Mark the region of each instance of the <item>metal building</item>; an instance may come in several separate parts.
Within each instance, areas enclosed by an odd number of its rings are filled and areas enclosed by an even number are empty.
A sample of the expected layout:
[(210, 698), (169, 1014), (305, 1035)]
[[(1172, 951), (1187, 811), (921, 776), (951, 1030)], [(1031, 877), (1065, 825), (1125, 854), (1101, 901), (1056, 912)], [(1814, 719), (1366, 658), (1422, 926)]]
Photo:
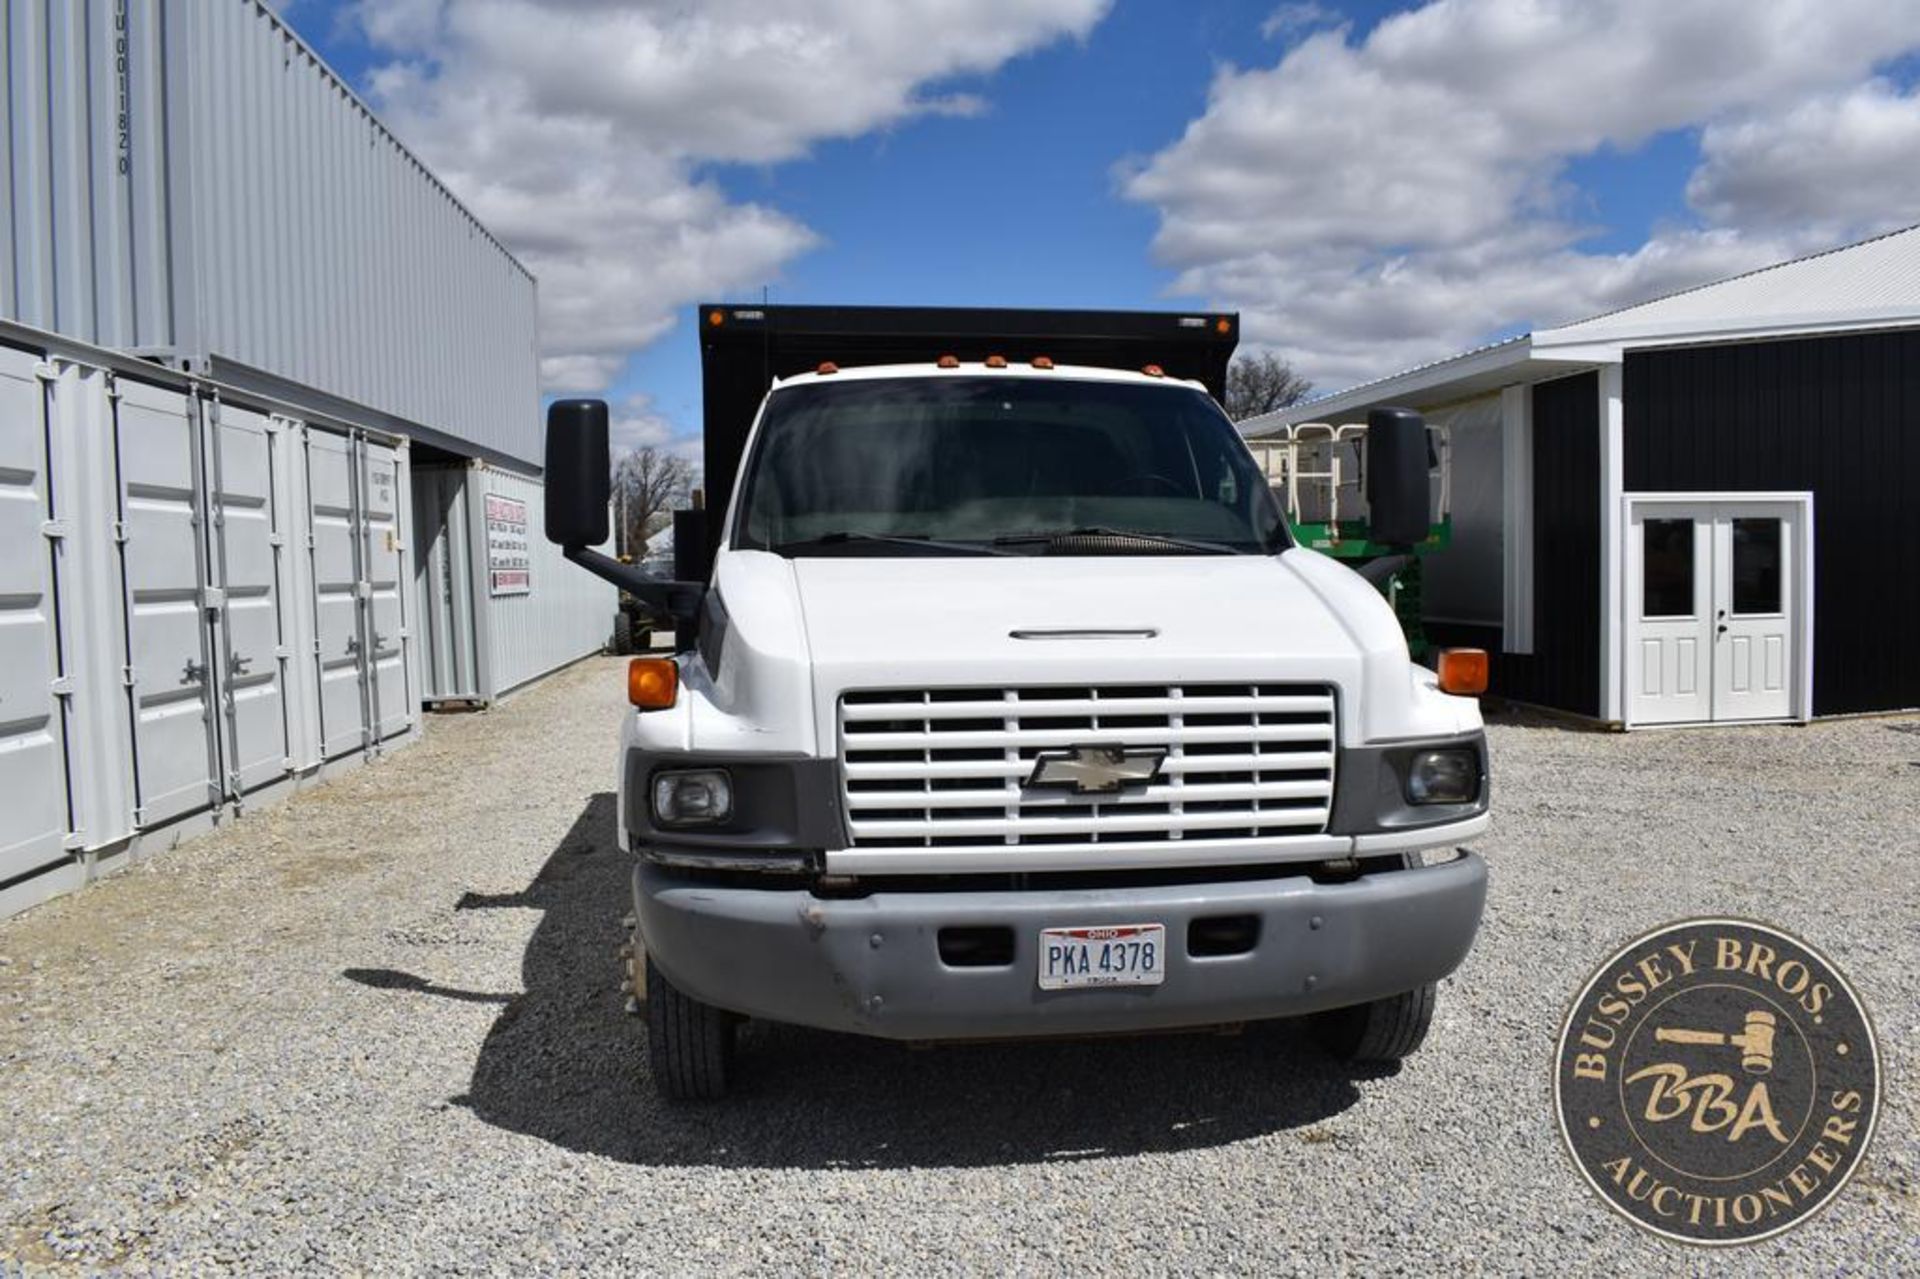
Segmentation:
[(535, 280), (290, 29), (258, 0), (10, 0), (0, 8), (0, 64), (6, 67), (4, 255), (0, 255), (0, 536), (11, 553), (0, 564), (0, 915), (31, 904), (316, 777), (410, 739), (425, 703), (487, 700), (601, 646), (612, 622), (613, 589), (553, 563), (541, 538)]
[(1424, 599), (1426, 629), (1435, 639), (1489, 649), (1495, 693), (1627, 727), (1776, 721), (1920, 707), (1920, 669), (1891, 638), (1920, 628), (1920, 596), (1894, 583), (1920, 552), (1911, 494), (1920, 451), (1920, 226), (1555, 328), (1541, 330), (1240, 424), (1250, 438), (1298, 420), (1362, 421), (1370, 408), (1394, 403), (1421, 409), (1448, 428), (1454, 453), (1453, 545), (1431, 558)]

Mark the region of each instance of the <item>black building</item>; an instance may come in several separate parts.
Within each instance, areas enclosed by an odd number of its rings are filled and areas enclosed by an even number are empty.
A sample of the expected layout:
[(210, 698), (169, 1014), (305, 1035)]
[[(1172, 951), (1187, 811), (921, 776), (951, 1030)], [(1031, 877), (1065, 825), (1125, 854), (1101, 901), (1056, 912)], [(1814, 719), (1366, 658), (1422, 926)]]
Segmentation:
[(1392, 403), (1421, 408), (1444, 433), (1451, 462), (1446, 494), (1454, 537), (1426, 562), (1423, 605), (1430, 637), (1485, 647), (1494, 656), (1494, 693), (1626, 726), (1775, 720), (1920, 707), (1920, 664), (1908, 659), (1903, 641), (1920, 627), (1920, 413), (1920, 226), (1559, 328), (1544, 330), (1241, 424), (1250, 439), (1284, 433), (1304, 422), (1363, 422), (1368, 409)]

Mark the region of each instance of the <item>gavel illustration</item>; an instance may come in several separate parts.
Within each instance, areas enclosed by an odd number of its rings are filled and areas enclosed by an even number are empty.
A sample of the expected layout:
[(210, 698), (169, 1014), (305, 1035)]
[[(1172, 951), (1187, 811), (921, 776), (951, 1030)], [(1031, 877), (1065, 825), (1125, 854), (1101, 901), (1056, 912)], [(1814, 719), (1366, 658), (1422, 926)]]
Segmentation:
[(1661, 1042), (1702, 1045), (1724, 1045), (1742, 1049), (1742, 1068), (1753, 1074), (1767, 1074), (1772, 1068), (1777, 1025), (1775, 1016), (1770, 1010), (1751, 1010), (1746, 1014), (1744, 1031), (1734, 1034), (1688, 1029), (1656, 1028), (1655, 1039)]

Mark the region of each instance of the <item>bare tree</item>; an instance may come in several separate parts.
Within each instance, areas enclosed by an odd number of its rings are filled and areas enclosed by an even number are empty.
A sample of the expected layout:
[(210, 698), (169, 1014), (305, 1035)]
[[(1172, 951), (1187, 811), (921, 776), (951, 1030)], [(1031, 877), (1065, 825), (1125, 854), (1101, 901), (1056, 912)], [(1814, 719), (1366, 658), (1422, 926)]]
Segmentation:
[(1270, 351), (1239, 355), (1231, 364), (1227, 374), (1225, 408), (1230, 419), (1237, 422), (1292, 405), (1305, 397), (1312, 389), (1312, 383), (1298, 375), (1287, 361)]
[(641, 558), (645, 540), (669, 523), (672, 511), (688, 503), (693, 477), (692, 466), (684, 457), (646, 445), (622, 456), (614, 468), (613, 497), (616, 512), (623, 525), (617, 543), (620, 552)]

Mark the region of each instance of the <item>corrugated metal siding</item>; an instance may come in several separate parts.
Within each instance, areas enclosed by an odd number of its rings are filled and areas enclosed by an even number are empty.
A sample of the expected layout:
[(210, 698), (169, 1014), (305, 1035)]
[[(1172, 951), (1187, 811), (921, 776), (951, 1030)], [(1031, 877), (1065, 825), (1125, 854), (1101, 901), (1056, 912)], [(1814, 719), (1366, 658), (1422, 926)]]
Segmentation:
[[(617, 601), (616, 589), (563, 558), (562, 551), (544, 538), (544, 486), (538, 481), (494, 467), (478, 466), (468, 470), (468, 501), (476, 532), (471, 548), (476, 570), (474, 591), (482, 600), (482, 641), (486, 654), (483, 679), (485, 695), (495, 698), (526, 682), (603, 647), (611, 633)], [(485, 497), (489, 492), (526, 503), (531, 565), (531, 590), (524, 595), (488, 595)]]
[(529, 463), (539, 458), (535, 288), (531, 277), (283, 23), (256, 0), (0, 0), (7, 85), (8, 236), (0, 303), (3, 316), (113, 348), (175, 348), (183, 356), (220, 358)]
[(1920, 593), (1912, 589), (1913, 565), (1920, 562), (1920, 533), (1914, 489), (1920, 477), (1920, 329), (1808, 339), (1628, 353), (1625, 366), (1624, 464), (1627, 491), (1813, 490), (1815, 517), (1814, 713), (1823, 715), (1920, 706), (1920, 670), (1903, 641), (1920, 631)]
[(1530, 656), (1501, 652), (1498, 627), (1430, 625), (1429, 635), (1439, 643), (1466, 643), (1488, 648), (1493, 662), (1491, 692), (1497, 696), (1592, 716), (1599, 715), (1600, 562), (1599, 375), (1591, 373), (1540, 383), (1533, 388), (1535, 645)]
[(113, 0), (0, 0), (0, 63), (6, 70), (5, 169), (9, 190), (3, 217), (8, 250), (0, 261), (0, 315), (90, 341), (123, 348), (164, 347), (173, 344), (170, 231), (160, 4)]

